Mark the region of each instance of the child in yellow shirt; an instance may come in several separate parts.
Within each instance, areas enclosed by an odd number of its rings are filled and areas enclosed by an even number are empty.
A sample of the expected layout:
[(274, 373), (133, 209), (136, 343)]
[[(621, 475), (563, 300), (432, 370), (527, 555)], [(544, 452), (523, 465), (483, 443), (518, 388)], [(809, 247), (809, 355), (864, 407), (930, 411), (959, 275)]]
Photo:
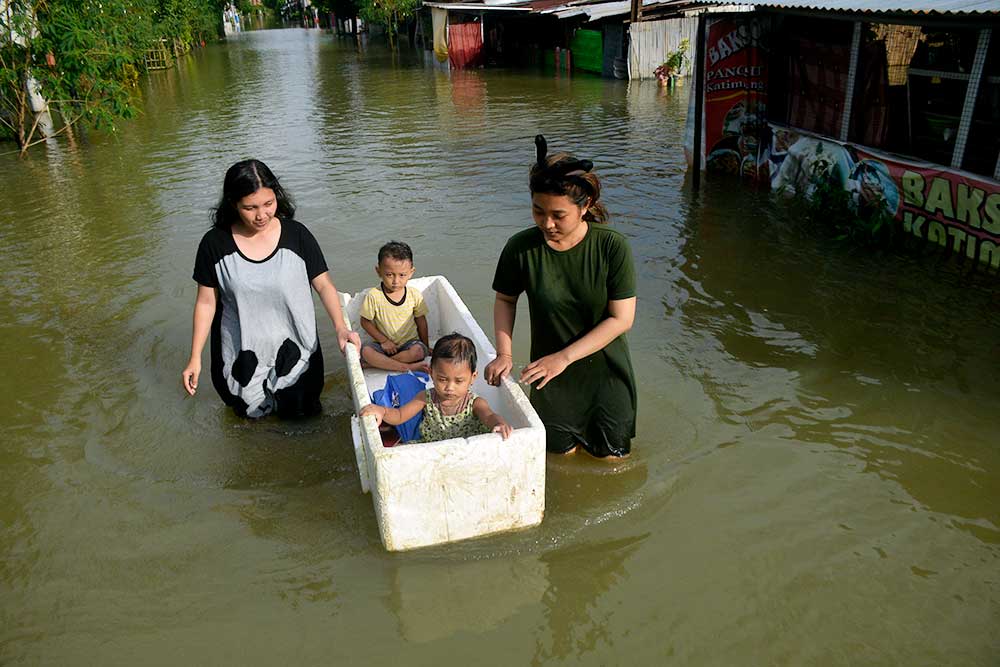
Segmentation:
[(427, 307), (419, 290), (406, 286), (414, 272), (411, 249), (407, 244), (392, 240), (379, 250), (376, 271), (380, 278), (380, 286), (370, 289), (366, 294), (360, 311), (361, 325), (374, 341), (363, 344), (361, 356), (367, 366), (393, 371), (405, 372), (411, 370), (429, 372), (429, 366), (423, 361), (429, 353), (428, 328), (426, 319)]

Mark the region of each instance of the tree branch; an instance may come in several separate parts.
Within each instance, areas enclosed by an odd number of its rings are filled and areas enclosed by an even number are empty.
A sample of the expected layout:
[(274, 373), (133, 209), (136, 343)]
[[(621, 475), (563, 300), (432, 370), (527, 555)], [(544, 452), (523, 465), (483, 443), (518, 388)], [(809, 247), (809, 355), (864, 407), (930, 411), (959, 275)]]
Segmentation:
[(43, 142), (47, 139), (54, 138), (67, 131), (81, 119), (86, 112), (82, 112), (50, 136), (40, 138), (30, 143), (26, 143), (22, 149), (20, 154), (23, 156), (28, 148)]

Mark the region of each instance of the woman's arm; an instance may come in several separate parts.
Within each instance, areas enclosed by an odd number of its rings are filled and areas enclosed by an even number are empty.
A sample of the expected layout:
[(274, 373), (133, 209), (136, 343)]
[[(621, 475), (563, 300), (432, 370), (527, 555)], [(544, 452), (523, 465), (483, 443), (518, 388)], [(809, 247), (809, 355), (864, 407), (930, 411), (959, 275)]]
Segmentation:
[(338, 292), (329, 277), (328, 272), (324, 272), (313, 279), (311, 284), (316, 291), (337, 333), (339, 347), (342, 353), (348, 342), (354, 343), (359, 351), (361, 346), (359, 334), (348, 329), (344, 320)]
[(212, 322), (215, 316), (217, 300), (216, 289), (199, 284), (194, 308), (191, 352), (188, 364), (182, 372), (182, 384), (189, 395), (193, 396), (196, 391), (201, 370), (201, 358), (204, 346), (209, 334)]
[(494, 432), (499, 433), (505, 441), (510, 436), (512, 429), (500, 415), (494, 412), (487, 401), (481, 397), (477, 397), (473, 404), (473, 412), (480, 421)]
[(516, 316), (517, 296), (511, 296), (497, 292), (494, 307), (494, 325), (497, 357), (488, 364), (484, 371), (485, 379), (489, 384), (498, 386), (504, 377), (508, 376), (513, 366), (512, 353), (512, 337)]
[(608, 316), (582, 337), (558, 352), (539, 358), (524, 368), (520, 380), (529, 384), (541, 380), (536, 388), (541, 389), (553, 378), (562, 373), (568, 365), (602, 349), (618, 337), (631, 329), (635, 317), (636, 297), (625, 299), (608, 301)]
[(375, 417), (377, 425), (380, 425), (383, 421), (392, 425), (398, 425), (404, 423), (418, 414), (426, 406), (426, 392), (421, 392), (409, 402), (399, 408), (392, 408), (370, 404), (364, 407), (359, 413), (362, 418), (370, 415)]

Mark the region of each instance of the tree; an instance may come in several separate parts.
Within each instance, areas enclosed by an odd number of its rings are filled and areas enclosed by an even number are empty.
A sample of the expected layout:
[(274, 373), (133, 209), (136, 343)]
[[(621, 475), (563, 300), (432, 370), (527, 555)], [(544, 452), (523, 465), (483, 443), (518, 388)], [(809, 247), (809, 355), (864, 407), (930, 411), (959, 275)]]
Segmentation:
[(38, 117), (32, 118), (26, 87), (35, 88), (64, 119), (63, 131), (82, 119), (97, 127), (114, 128), (114, 118), (131, 118), (136, 112), (132, 90), (146, 48), (153, 38), (151, 18), (143, 0), (9, 0), (0, 19), (3, 32), (0, 45), (0, 121), (14, 136), (23, 152), (42, 139), (37, 137)]
[(186, 45), (194, 41), (219, 34), (222, 13), (226, 0), (146, 0), (152, 7), (156, 26), (160, 36), (178, 40)]
[(100, 129), (114, 130), (116, 120), (132, 118), (137, 112), (135, 87), (147, 50), (161, 38), (178, 39), (186, 44), (217, 32), (224, 0), (0, 0), (0, 128), (17, 142), (23, 154), (31, 146), (43, 140), (38, 131), (39, 115), (32, 115), (29, 89), (37, 92), (62, 119), (61, 133), (81, 121)]
[(395, 38), (398, 33), (400, 23), (412, 16), (420, 4), (420, 0), (360, 0), (360, 15), (366, 22), (380, 24), (385, 26), (391, 49), (395, 47)]

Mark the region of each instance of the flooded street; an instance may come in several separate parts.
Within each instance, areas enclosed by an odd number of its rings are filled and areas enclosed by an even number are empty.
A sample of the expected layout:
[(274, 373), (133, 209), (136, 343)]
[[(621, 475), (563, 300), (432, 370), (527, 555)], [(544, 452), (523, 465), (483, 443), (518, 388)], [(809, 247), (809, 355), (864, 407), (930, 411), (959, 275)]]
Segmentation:
[[(931, 254), (873, 253), (839, 245), (799, 224), (767, 195), (716, 180), (691, 193), (682, 151), (687, 89), (513, 70), (437, 71), (406, 46), (395, 55), (376, 42), (364, 48), (316, 30), (249, 32), (141, 79), (145, 113), (112, 136), (89, 134), (29, 153), (0, 155), (2, 386), (0, 394), (0, 664), (361, 664), (996, 665), (1000, 649), (1000, 301), (994, 279), (963, 276)], [(350, 390), (328, 318), (319, 317), (327, 363), (323, 416), (299, 423), (233, 417), (212, 390), (207, 365), (197, 398), (185, 399), (179, 379), (190, 349), (194, 256), (229, 164), (251, 156), (267, 162), (298, 203), (297, 217), (318, 237), (338, 289), (353, 292), (375, 284), (375, 252), (389, 238), (412, 244), (417, 275), (445, 274), (491, 336), (494, 264), (508, 236), (532, 224), (526, 175), (539, 131), (551, 145), (594, 160), (614, 226), (629, 237), (636, 259), (639, 302), (630, 342), (639, 388), (639, 424), (632, 457), (617, 467), (584, 458), (548, 459), (545, 520), (538, 529), (409, 553), (389, 554), (381, 546), (370, 496), (361, 494), (350, 443)], [(527, 306), (522, 298), (515, 343), (515, 364), (528, 362)]]

